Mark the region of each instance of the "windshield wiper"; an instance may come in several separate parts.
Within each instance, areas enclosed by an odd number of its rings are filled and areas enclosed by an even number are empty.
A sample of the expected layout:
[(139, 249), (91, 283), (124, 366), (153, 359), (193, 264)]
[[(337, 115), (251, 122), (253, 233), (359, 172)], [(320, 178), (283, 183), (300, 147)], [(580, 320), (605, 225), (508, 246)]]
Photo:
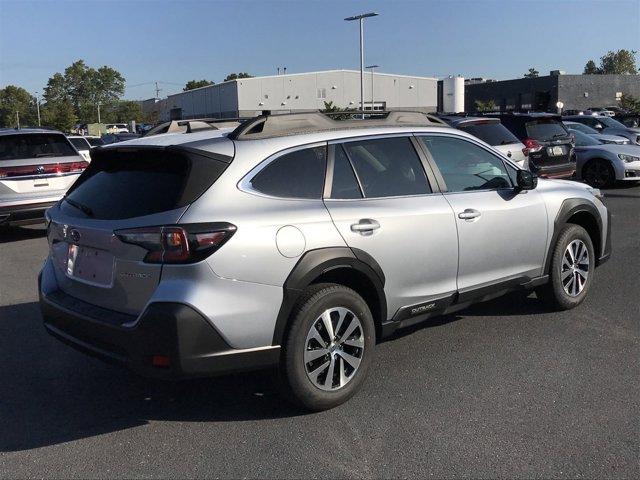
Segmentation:
[(72, 206), (86, 214), (88, 216), (93, 217), (94, 215), (92, 209), (85, 205), (81, 203), (69, 199), (65, 197), (63, 200)]

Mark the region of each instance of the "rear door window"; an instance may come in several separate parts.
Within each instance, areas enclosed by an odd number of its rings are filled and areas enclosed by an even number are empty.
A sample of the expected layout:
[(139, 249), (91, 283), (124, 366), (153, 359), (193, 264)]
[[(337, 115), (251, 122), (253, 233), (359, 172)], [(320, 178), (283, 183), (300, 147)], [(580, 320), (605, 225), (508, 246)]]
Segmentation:
[(258, 192), (271, 196), (285, 198), (321, 199), (324, 187), (326, 164), (326, 146), (297, 150), (283, 155), (272, 161), (258, 172), (249, 182), (251, 188)]
[(14, 160), (38, 158), (45, 158), (71, 156), (77, 156), (77, 153), (64, 135), (43, 133), (44, 134), (29, 134), (7, 135), (0, 136), (0, 160)]
[(372, 198), (428, 194), (432, 192), (420, 159), (408, 137), (393, 137), (344, 143), (345, 150), (354, 168), (365, 197)]
[(568, 136), (568, 133), (559, 121), (552, 119), (537, 119), (526, 122), (525, 124), (527, 135), (531, 138), (542, 141), (547, 141)]
[(511, 188), (512, 184), (504, 163), (501, 159), (478, 145), (463, 139), (444, 136), (421, 136), (420, 138), (431, 154), (445, 182), (449, 192), (460, 192), (506, 188)]
[(459, 129), (477, 137), (490, 145), (495, 146), (519, 143), (519, 140), (503, 125), (498, 122), (475, 122), (473, 123), (463, 124), (458, 127)]
[(86, 150), (90, 148), (90, 146), (85, 138), (69, 138), (69, 141), (73, 144), (76, 149), (81, 150)]
[(356, 177), (351, 164), (341, 145), (335, 145), (330, 148), (334, 148), (334, 162), (331, 195), (331, 199), (351, 199), (362, 198), (362, 194)]

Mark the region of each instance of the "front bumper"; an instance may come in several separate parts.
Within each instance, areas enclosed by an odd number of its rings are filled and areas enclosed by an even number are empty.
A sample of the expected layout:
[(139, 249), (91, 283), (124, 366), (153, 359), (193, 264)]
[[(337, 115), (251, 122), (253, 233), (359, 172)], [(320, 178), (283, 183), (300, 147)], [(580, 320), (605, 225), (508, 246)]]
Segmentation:
[(198, 377), (272, 367), (279, 362), (280, 346), (275, 346), (241, 350), (231, 348), (205, 318), (194, 309), (184, 304), (159, 302), (150, 304), (139, 318), (97, 307), (76, 299), (58, 290), (47, 294), (40, 289), (40, 305), (45, 328), (52, 336), (81, 351), (109, 362), (123, 365), (142, 375), (156, 378), (175, 379)]

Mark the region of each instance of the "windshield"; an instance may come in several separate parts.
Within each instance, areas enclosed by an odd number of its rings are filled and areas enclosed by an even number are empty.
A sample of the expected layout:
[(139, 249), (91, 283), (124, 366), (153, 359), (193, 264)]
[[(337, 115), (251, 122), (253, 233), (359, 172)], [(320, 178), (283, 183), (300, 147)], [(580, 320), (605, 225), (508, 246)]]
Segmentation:
[(482, 122), (476, 122), (464, 123), (458, 127), (461, 130), (469, 133), (484, 141), (490, 145), (495, 146), (519, 143), (519, 140), (499, 122), (480, 121)]
[(586, 134), (580, 131), (574, 129), (570, 129), (570, 132), (574, 134), (576, 140), (575, 144), (580, 147), (585, 146), (592, 146), (599, 145), (603, 142), (601, 142), (592, 136)]
[(77, 138), (69, 138), (69, 141), (73, 144), (76, 149), (81, 150), (86, 150), (90, 147), (85, 138), (79, 138), (75, 137)]
[(627, 127), (623, 124), (609, 117), (602, 117), (598, 118), (598, 120), (607, 127), (612, 128), (617, 128), (626, 129)]
[(574, 130), (582, 132), (586, 134), (598, 134), (598, 131), (586, 125), (576, 122), (565, 122), (564, 125), (571, 130)]
[(0, 136), (0, 160), (14, 160), (34, 158), (49, 157), (78, 156), (78, 155), (64, 135), (60, 134), (44, 134), (29, 134), (7, 135)]
[(542, 141), (546, 141), (564, 137), (566, 137), (568, 134), (564, 127), (558, 120), (551, 118), (544, 118), (530, 121), (525, 124), (526, 131), (528, 136), (534, 139)]

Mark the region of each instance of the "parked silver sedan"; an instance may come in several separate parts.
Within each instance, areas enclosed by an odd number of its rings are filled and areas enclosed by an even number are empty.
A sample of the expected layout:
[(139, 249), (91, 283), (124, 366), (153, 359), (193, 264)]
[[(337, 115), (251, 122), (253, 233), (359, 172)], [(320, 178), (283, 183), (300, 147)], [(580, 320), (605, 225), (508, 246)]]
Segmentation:
[(577, 156), (576, 178), (584, 181), (590, 185), (597, 188), (612, 187), (616, 181), (640, 181), (640, 146), (628, 145), (603, 144), (595, 138), (577, 130), (569, 129), (575, 135), (576, 145), (574, 150)]
[(568, 121), (563, 121), (563, 124), (569, 129), (573, 130), (577, 130), (585, 134), (590, 135), (594, 137), (602, 143), (606, 144), (610, 144), (627, 145), (631, 143), (630, 139), (617, 135), (609, 135), (601, 133), (594, 129), (588, 126), (578, 122)]

